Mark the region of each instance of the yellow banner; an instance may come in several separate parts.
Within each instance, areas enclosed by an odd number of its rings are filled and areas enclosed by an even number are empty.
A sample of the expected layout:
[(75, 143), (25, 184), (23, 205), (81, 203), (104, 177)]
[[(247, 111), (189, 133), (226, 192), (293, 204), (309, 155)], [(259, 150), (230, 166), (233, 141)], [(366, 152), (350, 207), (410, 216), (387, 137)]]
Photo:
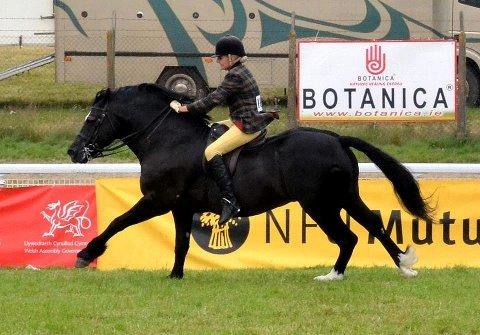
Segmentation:
[[(332, 266), (338, 255), (338, 247), (329, 241), (313, 220), (304, 213), (298, 203), (291, 203), (263, 214), (230, 222), (221, 231), (216, 224), (216, 216), (208, 213), (194, 216), (190, 246), (185, 265), (187, 269), (284, 267)], [(463, 179), (420, 180), (423, 195), (432, 195), (430, 203), (437, 206), (435, 217), (437, 222), (433, 224), (414, 219), (402, 209), (389, 182), (384, 179), (360, 180), (361, 197), (371, 209), (380, 212), (385, 229), (402, 250), (411, 243), (416, 248), (419, 259), (418, 267), (441, 267), (458, 265), (480, 267), (480, 181)], [(99, 259), (98, 268), (106, 270), (122, 268), (139, 269), (169, 269), (173, 266), (175, 233), (172, 215), (168, 214), (133, 226), (119, 233), (109, 241), (106, 253)], [(141, 197), (138, 179), (102, 179), (97, 181), (96, 190), (99, 231), (103, 231), (112, 220), (132, 207)], [(349, 265), (360, 266), (393, 266), (394, 264), (381, 244), (370, 236), (366, 230), (343, 212), (343, 219), (360, 238)]]

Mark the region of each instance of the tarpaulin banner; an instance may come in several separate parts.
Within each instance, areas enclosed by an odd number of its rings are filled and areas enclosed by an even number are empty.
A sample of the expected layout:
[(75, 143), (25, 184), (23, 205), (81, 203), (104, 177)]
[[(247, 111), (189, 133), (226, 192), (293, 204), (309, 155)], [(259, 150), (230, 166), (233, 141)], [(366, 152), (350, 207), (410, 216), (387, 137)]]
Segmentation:
[(93, 238), (97, 235), (95, 192), (95, 186), (55, 186), (40, 186), (0, 189), (0, 266), (5, 267), (33, 266), (38, 268), (49, 267), (74, 267), (77, 253)]
[[(281, 267), (307, 267), (321, 265), (332, 266), (338, 255), (338, 247), (329, 241), (312, 219), (305, 214), (297, 203), (291, 203), (262, 214), (229, 222), (222, 230), (216, 224), (216, 215), (202, 214), (194, 217), (190, 248), (185, 267), (191, 269)], [(440, 267), (458, 265), (480, 267), (480, 180), (421, 180), (420, 185), (424, 195), (431, 195), (430, 202), (436, 206), (435, 223), (414, 219), (402, 209), (389, 182), (384, 179), (360, 180), (361, 196), (370, 208), (380, 214), (385, 228), (395, 242), (404, 250), (408, 244), (416, 248), (419, 258), (418, 267)], [(104, 255), (99, 258), (98, 269), (132, 268), (137, 269), (152, 269), (169, 268), (173, 267), (175, 233), (172, 215), (168, 214), (128, 228), (112, 238)], [(112, 220), (132, 207), (141, 197), (138, 179), (105, 179), (97, 181), (98, 221), (99, 231), (103, 231)], [(379, 242), (354, 220), (342, 212), (343, 219), (359, 237), (359, 242), (349, 264), (359, 266), (393, 266), (393, 262)]]

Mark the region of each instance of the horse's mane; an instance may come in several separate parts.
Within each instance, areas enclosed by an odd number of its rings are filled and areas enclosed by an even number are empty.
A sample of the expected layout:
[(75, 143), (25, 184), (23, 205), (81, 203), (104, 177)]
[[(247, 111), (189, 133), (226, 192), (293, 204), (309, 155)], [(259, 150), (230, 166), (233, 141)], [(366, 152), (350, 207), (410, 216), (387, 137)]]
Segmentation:
[[(194, 100), (190, 97), (184, 94), (178, 93), (156, 84), (150, 83), (143, 83), (137, 86), (138, 90), (141, 91), (152, 92), (158, 96), (159, 94), (164, 96), (169, 101), (173, 100), (177, 100), (183, 104), (188, 104), (193, 102)], [(185, 117), (191, 117), (195, 119), (199, 119), (202, 120), (202, 124), (204, 122), (210, 123), (211, 119), (207, 114), (196, 114), (186, 113)]]
[(118, 94), (135, 94), (135, 91), (144, 92), (152, 92), (159, 93), (168, 100), (176, 100), (184, 104), (192, 103), (193, 101), (189, 96), (179, 93), (170, 90), (162, 86), (157, 85), (152, 83), (143, 83), (136, 86), (126, 86), (113, 90), (106, 88), (101, 90), (96, 93), (93, 104), (97, 103), (104, 99), (110, 100), (111, 96), (114, 96)]
[(160, 93), (162, 95), (166, 98), (170, 100), (176, 100), (182, 103), (187, 104), (193, 102), (193, 100), (188, 96), (187, 95), (175, 92), (164, 87), (156, 84), (150, 83), (143, 83), (137, 86), (139, 91), (143, 91)]
[[(168, 101), (176, 100), (184, 104), (188, 104), (193, 102), (192, 98), (184, 94), (178, 93), (156, 84), (150, 83), (143, 83), (138, 85), (132, 86), (126, 86), (113, 90), (106, 88), (98, 91), (94, 99), (93, 105), (98, 103), (103, 100), (108, 101), (114, 96), (119, 95), (134, 95), (138, 93), (154, 93), (153, 96), (159, 98), (164, 97), (164, 99)], [(188, 113), (184, 116), (195, 119), (202, 120), (202, 123), (207, 122), (207, 123), (212, 119), (206, 114), (192, 114)]]

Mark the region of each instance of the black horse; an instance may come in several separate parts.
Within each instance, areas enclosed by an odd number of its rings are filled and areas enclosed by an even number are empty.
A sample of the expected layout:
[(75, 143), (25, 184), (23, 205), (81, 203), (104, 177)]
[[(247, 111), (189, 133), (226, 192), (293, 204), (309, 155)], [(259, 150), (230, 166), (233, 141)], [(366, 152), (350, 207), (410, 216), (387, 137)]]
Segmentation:
[[(140, 185), (143, 196), (129, 211), (113, 220), (106, 230), (93, 239), (78, 255), (76, 267), (85, 267), (105, 252), (107, 241), (117, 233), (130, 226), (172, 211), (176, 228), (175, 261), (170, 276), (174, 278), (183, 278), (185, 257), (188, 252), (193, 213), (221, 211), (220, 193), (213, 180), (204, 172), (202, 162), (210, 127), (207, 118), (186, 113), (178, 114), (168, 107), (173, 98), (186, 102), (185, 98), (152, 84), (142, 84), (138, 86), (125, 87), (114, 91), (104, 90), (97, 93), (92, 107), (79, 134), (68, 151), (73, 162), (84, 163), (119, 147), (112, 144), (115, 139), (121, 139), (136, 155), (141, 165)], [(415, 216), (429, 221), (430, 210), (422, 197), (417, 183), (408, 170), (392, 157), (364, 141), (353, 137), (340, 136), (332, 132), (306, 128), (296, 128), (268, 138), (265, 143), (256, 149), (242, 151), (233, 177), (235, 190), (241, 209), (240, 216), (249, 216), (258, 214), (293, 201), (298, 201), (305, 211), (340, 248), (339, 256), (331, 272), (325, 276), (316, 277), (317, 281), (341, 279), (357, 242), (358, 238), (341, 219), (340, 212), (342, 208), (381, 242), (404, 276), (416, 276), (416, 271), (410, 269), (417, 259), (412, 248), (402, 251), (385, 232), (381, 218), (371, 211), (360, 198), (358, 184), (358, 163), (350, 147), (364, 152), (382, 171), (391, 182), (404, 207)]]

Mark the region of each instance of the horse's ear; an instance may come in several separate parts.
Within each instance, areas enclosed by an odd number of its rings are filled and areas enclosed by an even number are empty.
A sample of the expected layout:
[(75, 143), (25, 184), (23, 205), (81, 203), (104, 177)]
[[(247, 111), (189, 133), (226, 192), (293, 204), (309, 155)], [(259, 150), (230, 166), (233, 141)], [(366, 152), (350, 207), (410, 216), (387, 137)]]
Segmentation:
[(138, 88), (140, 91), (145, 90), (147, 92), (152, 92), (158, 90), (157, 86), (155, 84), (149, 83), (142, 83), (138, 85)]
[(106, 89), (103, 89), (98, 92), (97, 93), (94, 99), (93, 104), (94, 104), (102, 100), (106, 99), (108, 100), (112, 92), (109, 88), (104, 88)]

